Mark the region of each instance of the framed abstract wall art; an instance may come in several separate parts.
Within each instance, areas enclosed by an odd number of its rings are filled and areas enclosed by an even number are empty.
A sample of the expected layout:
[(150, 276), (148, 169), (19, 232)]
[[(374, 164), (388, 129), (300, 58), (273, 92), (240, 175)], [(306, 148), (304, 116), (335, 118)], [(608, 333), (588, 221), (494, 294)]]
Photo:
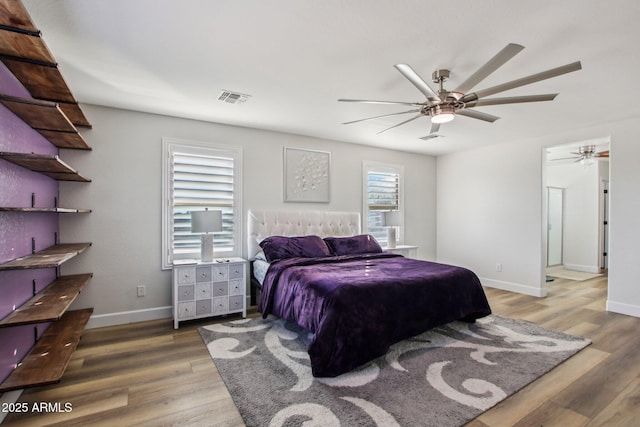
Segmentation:
[(284, 147), (284, 202), (305, 202), (326, 203), (330, 202), (330, 174), (331, 152), (316, 151), (296, 148)]

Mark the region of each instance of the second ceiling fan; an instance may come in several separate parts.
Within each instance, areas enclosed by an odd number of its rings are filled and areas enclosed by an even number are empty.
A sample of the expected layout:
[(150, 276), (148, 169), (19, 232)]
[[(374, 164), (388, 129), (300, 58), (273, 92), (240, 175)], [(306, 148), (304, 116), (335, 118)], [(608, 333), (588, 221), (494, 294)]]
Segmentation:
[(553, 100), (558, 94), (549, 94), (495, 98), (485, 98), (495, 94), (582, 69), (580, 61), (575, 62), (475, 92), (469, 92), (474, 87), (525, 48), (517, 44), (510, 43), (455, 89), (451, 91), (444, 89), (444, 83), (449, 77), (450, 71), (446, 69), (435, 70), (432, 75), (432, 81), (439, 85), (436, 93), (408, 64), (396, 64), (395, 68), (417, 88), (427, 98), (422, 102), (403, 102), (348, 99), (339, 99), (340, 102), (346, 102), (399, 105), (415, 107), (410, 110), (351, 121), (342, 124), (349, 124), (398, 115), (412, 113), (418, 113), (409, 119), (378, 132), (382, 133), (410, 122), (424, 116), (431, 117), (431, 129), (430, 134), (420, 139), (427, 140), (441, 136), (438, 132), (442, 124), (451, 121), (457, 114), (489, 122), (495, 122), (499, 117), (471, 109), (475, 107), (532, 102), (549, 101)]

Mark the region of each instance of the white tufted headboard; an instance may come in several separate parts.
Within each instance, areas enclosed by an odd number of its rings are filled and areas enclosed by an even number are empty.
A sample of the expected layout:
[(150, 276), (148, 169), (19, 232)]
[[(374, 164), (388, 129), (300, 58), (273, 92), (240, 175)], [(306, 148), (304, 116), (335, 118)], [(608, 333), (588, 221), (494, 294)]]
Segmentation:
[(248, 210), (248, 257), (251, 261), (260, 250), (259, 243), (266, 237), (275, 235), (286, 236), (318, 235), (322, 237), (339, 236), (350, 236), (360, 234), (361, 225), (359, 212), (298, 211), (252, 210)]

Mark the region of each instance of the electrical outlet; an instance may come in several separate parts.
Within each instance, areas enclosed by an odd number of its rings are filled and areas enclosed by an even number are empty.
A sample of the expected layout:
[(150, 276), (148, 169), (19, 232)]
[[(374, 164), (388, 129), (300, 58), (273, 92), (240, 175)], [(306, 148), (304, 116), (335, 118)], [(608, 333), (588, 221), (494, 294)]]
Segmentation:
[(137, 288), (137, 296), (140, 297), (144, 297), (146, 289), (145, 290), (145, 285), (138, 285)]
[(500, 263), (496, 263), (496, 272), (502, 272), (502, 264)]

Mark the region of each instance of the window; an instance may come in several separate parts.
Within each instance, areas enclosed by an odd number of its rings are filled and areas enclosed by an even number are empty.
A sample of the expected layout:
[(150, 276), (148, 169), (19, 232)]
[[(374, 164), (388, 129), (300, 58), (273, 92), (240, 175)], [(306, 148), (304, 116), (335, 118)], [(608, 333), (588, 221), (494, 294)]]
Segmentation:
[[(387, 242), (387, 235), (384, 220), (384, 213), (390, 211), (399, 211), (400, 225), (403, 226), (403, 184), (402, 180), (403, 174), (403, 170), (402, 166), (384, 164), (369, 162), (365, 161), (363, 165), (363, 181), (364, 185), (363, 194), (363, 223), (364, 231), (374, 236), (383, 247)], [(402, 227), (400, 227), (400, 232), (398, 235), (398, 243), (403, 242)]]
[(162, 214), (163, 232), (162, 236), (163, 258), (163, 269), (171, 268), (173, 260), (184, 259), (200, 259), (200, 235), (190, 233), (191, 225), (190, 212), (194, 210), (214, 209), (222, 211), (223, 231), (214, 235), (215, 257), (239, 256), (241, 252), (242, 220), (241, 193), (241, 171), (242, 153), (241, 148), (163, 138), (163, 205)]

